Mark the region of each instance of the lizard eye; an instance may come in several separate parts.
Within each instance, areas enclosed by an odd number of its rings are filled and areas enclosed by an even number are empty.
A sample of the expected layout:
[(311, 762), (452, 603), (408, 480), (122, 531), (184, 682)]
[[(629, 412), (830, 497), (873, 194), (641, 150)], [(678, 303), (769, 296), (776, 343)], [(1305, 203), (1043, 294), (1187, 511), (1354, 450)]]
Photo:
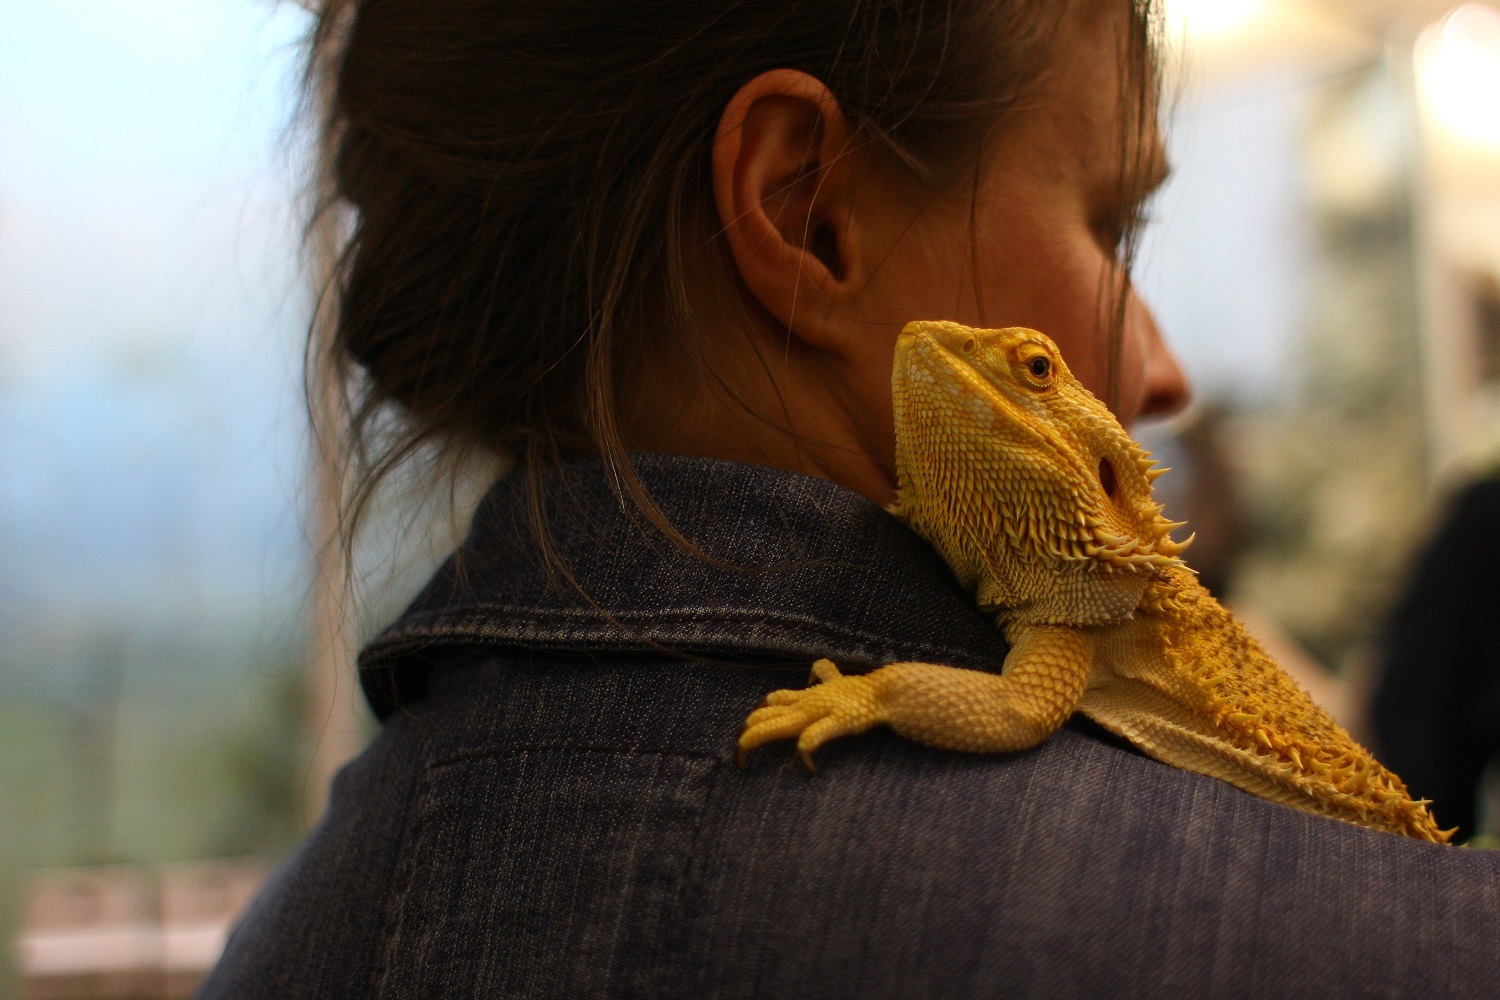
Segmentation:
[(1050, 373), (1051, 367), (1050, 362), (1045, 356), (1039, 356), (1032, 359), (1027, 366), (1031, 374), (1037, 379), (1042, 380), (1046, 378)]

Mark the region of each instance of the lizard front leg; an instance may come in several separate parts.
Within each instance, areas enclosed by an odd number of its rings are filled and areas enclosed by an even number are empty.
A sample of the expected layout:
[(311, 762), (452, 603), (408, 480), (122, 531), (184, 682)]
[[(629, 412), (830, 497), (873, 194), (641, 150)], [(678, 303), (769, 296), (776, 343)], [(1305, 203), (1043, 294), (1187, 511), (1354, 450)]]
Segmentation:
[(1053, 732), (1074, 712), (1085, 690), (1093, 660), (1092, 640), (1078, 629), (1059, 626), (1023, 626), (1011, 630), (1012, 647), (1000, 674), (924, 663), (894, 663), (863, 675), (842, 675), (830, 660), (820, 660), (812, 668), (818, 683), (805, 689), (775, 691), (748, 718), (738, 744), (741, 764), (748, 751), (766, 743), (796, 736), (798, 751), (810, 769), (812, 752), (829, 740), (885, 724), (901, 735), (934, 748), (971, 752), (1005, 752), (1034, 747)]

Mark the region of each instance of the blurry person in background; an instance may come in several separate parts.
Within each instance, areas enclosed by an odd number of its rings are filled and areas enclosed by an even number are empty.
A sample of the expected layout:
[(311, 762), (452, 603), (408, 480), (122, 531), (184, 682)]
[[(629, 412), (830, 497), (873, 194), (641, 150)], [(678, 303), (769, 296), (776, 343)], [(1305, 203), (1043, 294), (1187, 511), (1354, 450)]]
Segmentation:
[(1480, 832), (1480, 818), (1488, 818), (1491, 836), (1496, 817), (1481, 817), (1481, 778), (1500, 752), (1500, 564), (1500, 474), (1471, 483), (1456, 498), (1428, 546), (1419, 557), (1404, 594), (1388, 622), (1380, 683), (1372, 712), (1381, 760), (1401, 774), (1414, 794), (1441, 803), (1443, 823), (1459, 826), (1458, 838), (1466, 840)]
[(479, 506), (469, 538), (406, 613), (361, 654), (362, 684), (384, 730), (338, 778), (325, 819), (264, 888), (201, 994), (206, 998), (426, 996), (731, 997), (1432, 995), (1471, 992), (1500, 973), (1500, 857), (1453, 851), (1294, 811), (1152, 761), (1077, 720), (1029, 753), (978, 757), (936, 752), (880, 733), (827, 748), (813, 777), (763, 751), (737, 769), (733, 742), (747, 711), (822, 655), (859, 670), (908, 659), (994, 670), (1006, 644), (933, 552), (881, 507), (895, 494), (890, 368), (896, 334), (912, 318), (1037, 327), (1055, 338), (1074, 373), (1125, 421), (1177, 408), (1187, 387), (1128, 275), (1142, 204), (1163, 177), (1153, 5), (1143, 0), (931, 0), (703, 3), (345, 0), (324, 7), (317, 49), (336, 193), (354, 217), (337, 281), (338, 325), (319, 355), (349, 400), (365, 498), (382, 471), (420, 450), (507, 456), (515, 465)]

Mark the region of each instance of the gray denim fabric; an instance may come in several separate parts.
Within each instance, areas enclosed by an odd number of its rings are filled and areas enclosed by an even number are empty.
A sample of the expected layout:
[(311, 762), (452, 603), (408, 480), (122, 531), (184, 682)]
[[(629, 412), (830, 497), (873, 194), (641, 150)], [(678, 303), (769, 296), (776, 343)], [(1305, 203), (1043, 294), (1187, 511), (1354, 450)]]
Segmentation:
[[(386, 722), (376, 742), (338, 777), (327, 817), (277, 873), (236, 932), (201, 997), (834, 998), (1097, 997), (1483, 997), (1500, 995), (1500, 854), (1436, 847), (1300, 813), (1145, 758), (1083, 723), (1072, 723), (1032, 752), (984, 757), (935, 752), (878, 732), (828, 745), (809, 776), (782, 743), (756, 752), (745, 771), (734, 766), (733, 742), (745, 714), (771, 689), (804, 683), (807, 659), (828, 653), (855, 670), (899, 658), (997, 668), (1005, 647), (928, 548), (877, 507), (829, 483), (750, 466), (681, 457), (641, 456), (641, 475), (670, 517), (712, 555), (749, 569), (707, 565), (679, 552), (617, 507), (592, 461), (567, 466), (552, 491), (563, 552), (600, 607), (548, 585), (524, 529), (524, 499), (510, 482), (491, 493), (461, 556), (362, 658), (365, 687)], [(661, 644), (701, 657), (667, 656)]]

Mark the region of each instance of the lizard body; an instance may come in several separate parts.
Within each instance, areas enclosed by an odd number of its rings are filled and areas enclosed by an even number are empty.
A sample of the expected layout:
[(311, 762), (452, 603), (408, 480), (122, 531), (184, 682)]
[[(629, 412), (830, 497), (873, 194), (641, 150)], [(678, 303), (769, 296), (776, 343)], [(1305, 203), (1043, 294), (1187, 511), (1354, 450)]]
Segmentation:
[(897, 440), (898, 499), (892, 510), (936, 548), (983, 610), (994, 614), (1012, 647), (1000, 674), (925, 663), (893, 663), (863, 675), (844, 675), (827, 659), (813, 665), (817, 685), (774, 693), (747, 720), (739, 751), (795, 736), (805, 763), (821, 743), (881, 724), (928, 746), (970, 752), (1015, 751), (1037, 746), (1077, 710), (1164, 763), (1219, 778), (1258, 796), (1334, 818), (1443, 844), (1452, 834), (1438, 829), (1426, 806), (1315, 704), (1201, 585), (1179, 557), (1183, 547), (1151, 495), (1151, 482), (1162, 473), (1101, 402), (1072, 377), (1051, 339), (1026, 329), (974, 330), (949, 322), (910, 323), (898, 339), (893, 379)]

